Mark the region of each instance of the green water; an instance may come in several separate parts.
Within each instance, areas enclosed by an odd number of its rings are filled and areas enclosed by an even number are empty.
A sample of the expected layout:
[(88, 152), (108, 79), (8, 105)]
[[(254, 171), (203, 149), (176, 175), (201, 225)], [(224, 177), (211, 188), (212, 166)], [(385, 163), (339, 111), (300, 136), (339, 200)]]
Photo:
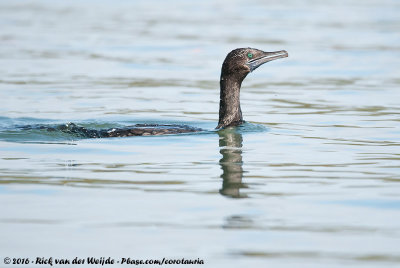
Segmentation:
[[(176, 1), (168, 2), (144, 1), (0, 1), (0, 267), (49, 267), (49, 265), (5, 265), (4, 258), (58, 257), (67, 259), (94, 257), (149, 259), (203, 259), (206, 267), (397, 267), (400, 263), (400, 118), (400, 2), (387, 0), (351, 1)], [(286, 49), (290, 57), (263, 65), (247, 77), (242, 86), (241, 95), (243, 116), (247, 123), (240, 127), (217, 131), (219, 99), (219, 78), (222, 61), (231, 49), (248, 46), (270, 51)], [(63, 132), (20, 128), (27, 125), (52, 126), (70, 122), (92, 129), (110, 128), (140, 123), (185, 124), (205, 129), (204, 132), (168, 136), (97, 139), (85, 139)], [(127, 267), (120, 263), (108, 267)]]

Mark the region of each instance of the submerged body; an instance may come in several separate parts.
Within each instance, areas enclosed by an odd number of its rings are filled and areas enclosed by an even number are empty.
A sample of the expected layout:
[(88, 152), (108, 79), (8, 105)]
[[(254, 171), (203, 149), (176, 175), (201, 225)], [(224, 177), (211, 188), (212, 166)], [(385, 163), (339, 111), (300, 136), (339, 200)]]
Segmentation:
[(138, 124), (130, 126), (119, 128), (104, 129), (100, 130), (90, 129), (77, 125), (73, 123), (67, 123), (69, 124), (57, 126), (54, 130), (58, 130), (78, 136), (82, 137), (91, 138), (121, 137), (136, 136), (164, 135), (171, 134), (175, 134), (195, 132), (202, 131), (202, 129), (189, 126), (185, 125), (153, 124)]
[(71, 123), (59, 125), (54, 126), (36, 125), (27, 125), (18, 127), (23, 130), (42, 129), (51, 132), (59, 131), (82, 138), (98, 138), (117, 137), (140, 136), (149, 136), (162, 135), (175, 134), (196, 132), (203, 131), (203, 129), (192, 127), (187, 125), (165, 124), (137, 124), (129, 126), (123, 127), (104, 129), (96, 130), (98, 129), (91, 129)]
[[(244, 122), (242, 115), (240, 104), (240, 90), (242, 82), (248, 74), (263, 64), (270, 61), (281, 58), (288, 57), (287, 51), (266, 52), (252, 48), (239, 48), (230, 52), (226, 57), (222, 65), (220, 81), (220, 95), (219, 118), (217, 129), (224, 128), (230, 126), (237, 126)], [(116, 128), (100, 130), (89, 129), (69, 122), (68, 124), (55, 127), (48, 127), (47, 130), (52, 131), (58, 130), (78, 136), (89, 138), (121, 137), (132, 136), (164, 135), (169, 134), (176, 134), (203, 131), (202, 129), (184, 125), (139, 124), (134, 125), (121, 128)]]

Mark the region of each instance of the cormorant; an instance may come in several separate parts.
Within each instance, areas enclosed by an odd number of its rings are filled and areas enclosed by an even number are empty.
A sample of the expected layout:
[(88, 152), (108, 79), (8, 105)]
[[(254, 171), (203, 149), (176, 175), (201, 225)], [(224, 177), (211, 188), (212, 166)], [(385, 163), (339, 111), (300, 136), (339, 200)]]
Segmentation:
[(219, 119), (217, 129), (226, 127), (239, 125), (244, 123), (240, 106), (240, 88), (242, 82), (248, 74), (263, 64), (270, 61), (281, 58), (288, 57), (288, 54), (285, 50), (273, 52), (266, 52), (252, 48), (239, 48), (230, 52), (224, 60), (221, 71), (220, 86), (220, 96)]
[[(244, 122), (240, 106), (240, 90), (242, 82), (248, 74), (263, 64), (270, 61), (281, 58), (288, 57), (288, 53), (284, 50), (273, 52), (266, 52), (252, 48), (239, 48), (228, 53), (222, 65), (220, 81), (220, 95), (219, 118), (217, 129), (224, 128), (230, 126), (237, 126)], [(157, 135), (174, 134), (203, 131), (203, 129), (182, 125), (142, 124), (138, 124), (121, 128), (116, 128), (101, 130), (94, 130), (79, 126), (73, 123), (70, 123), (56, 128), (48, 128), (49, 131), (59, 130), (83, 137), (91, 138), (114, 137), (136, 136)]]

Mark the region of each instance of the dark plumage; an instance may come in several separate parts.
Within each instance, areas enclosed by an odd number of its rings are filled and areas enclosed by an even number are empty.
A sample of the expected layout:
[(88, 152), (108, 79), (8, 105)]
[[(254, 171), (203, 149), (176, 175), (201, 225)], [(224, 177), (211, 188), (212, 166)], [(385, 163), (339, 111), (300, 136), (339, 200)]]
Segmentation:
[(285, 50), (274, 52), (266, 52), (252, 48), (239, 48), (230, 52), (224, 60), (221, 71), (220, 86), (220, 97), (219, 118), (219, 122), (217, 128), (223, 128), (229, 126), (235, 126), (244, 123), (240, 106), (240, 90), (242, 82), (248, 74), (266, 62), (289, 56)]
[(104, 130), (92, 130), (70, 123), (66, 129), (69, 133), (73, 133), (80, 136), (93, 138), (114, 137), (140, 136), (160, 135), (175, 134), (183, 133), (196, 132), (203, 130), (201, 129), (185, 125), (176, 125), (144, 124), (138, 124), (122, 128), (115, 128)]
[[(248, 74), (263, 64), (270, 61), (288, 56), (287, 51), (266, 52), (252, 48), (239, 48), (230, 52), (226, 57), (222, 65), (220, 83), (220, 100), (218, 129), (230, 126), (236, 126), (244, 123), (240, 106), (240, 88), (242, 82)], [(55, 128), (48, 128), (49, 131), (60, 130), (64, 132), (73, 134), (82, 137), (92, 138), (117, 137), (155, 135), (175, 134), (202, 131), (202, 129), (192, 127), (184, 125), (170, 125), (148, 124), (139, 124), (122, 128), (115, 128), (103, 130), (97, 130), (89, 129), (70, 123), (66, 125), (62, 125)]]

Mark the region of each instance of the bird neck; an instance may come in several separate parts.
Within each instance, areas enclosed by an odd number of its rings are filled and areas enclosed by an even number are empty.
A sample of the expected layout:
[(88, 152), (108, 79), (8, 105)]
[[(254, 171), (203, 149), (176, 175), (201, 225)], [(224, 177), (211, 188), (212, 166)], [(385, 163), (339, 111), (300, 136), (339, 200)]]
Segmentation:
[(222, 128), (230, 126), (234, 126), (242, 124), (243, 122), (242, 114), (240, 104), (240, 90), (241, 84), (244, 78), (245, 77), (241, 78), (234, 75), (223, 75), (222, 73), (220, 81), (220, 97), (219, 118), (219, 122), (217, 128)]

